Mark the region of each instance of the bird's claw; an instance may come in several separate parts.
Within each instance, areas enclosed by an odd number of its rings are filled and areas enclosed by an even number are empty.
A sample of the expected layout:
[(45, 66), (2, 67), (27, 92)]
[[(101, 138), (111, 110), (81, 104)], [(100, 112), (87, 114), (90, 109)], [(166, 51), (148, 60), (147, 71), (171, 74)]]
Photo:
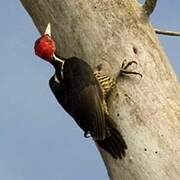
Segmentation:
[(91, 136), (89, 131), (85, 132), (84, 133), (84, 137), (86, 138), (90, 138)]
[(121, 67), (120, 74), (118, 75), (130, 74), (139, 75), (142, 79), (143, 75), (142, 74), (135, 71), (129, 71), (128, 69), (132, 64), (136, 64), (137, 66), (137, 62), (136, 61), (132, 61), (126, 62), (128, 61), (124, 60)]

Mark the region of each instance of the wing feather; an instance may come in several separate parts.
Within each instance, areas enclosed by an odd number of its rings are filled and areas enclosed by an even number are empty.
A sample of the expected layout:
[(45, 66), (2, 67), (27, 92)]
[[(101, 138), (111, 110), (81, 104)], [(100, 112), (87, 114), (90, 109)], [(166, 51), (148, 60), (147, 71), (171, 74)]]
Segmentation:
[(62, 84), (56, 83), (54, 76), (50, 79), (49, 84), (51, 89), (57, 100), (63, 107), (75, 120), (78, 125), (86, 132), (90, 132), (91, 136), (96, 140), (101, 140), (105, 139), (106, 135), (106, 127), (104, 111), (104, 107), (103, 107), (100, 95), (99, 96), (98, 86), (94, 85), (90, 85), (86, 87), (79, 92), (77, 92), (77, 89), (72, 89), (64, 90)]
[(101, 140), (105, 138), (106, 134), (106, 128), (104, 112), (103, 106), (96, 87), (97, 86), (91, 85), (82, 90), (78, 95), (75, 99), (72, 97), (70, 97), (74, 100), (72, 109), (76, 109), (74, 118), (78, 120), (80, 120), (84, 123), (83, 127), (86, 127), (87, 125), (87, 129), (85, 128), (88, 132), (89, 130), (92, 136), (95, 140)]

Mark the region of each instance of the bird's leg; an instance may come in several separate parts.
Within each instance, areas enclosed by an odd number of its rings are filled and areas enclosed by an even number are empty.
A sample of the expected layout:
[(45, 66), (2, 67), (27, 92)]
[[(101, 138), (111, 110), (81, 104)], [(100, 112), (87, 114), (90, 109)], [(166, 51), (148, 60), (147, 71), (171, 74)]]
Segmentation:
[(125, 59), (122, 64), (121, 69), (119, 73), (119, 76), (118, 77), (126, 74), (130, 74), (139, 75), (141, 78), (142, 76), (142, 74), (135, 71), (132, 71), (128, 70), (129, 67), (134, 64), (137, 65), (137, 62), (135, 61), (131, 61), (127, 62)]
[(137, 62), (136, 61), (132, 61), (126, 62), (128, 61), (124, 60), (121, 67), (120, 71), (117, 77), (118, 78), (113, 78), (103, 74), (101, 71), (98, 71), (94, 72), (94, 74), (100, 85), (102, 89), (104, 97), (106, 97), (106, 99), (107, 99), (112, 90), (115, 86), (119, 77), (120, 76), (124, 76), (122, 75), (128, 74), (139, 75), (141, 78), (142, 76), (143, 75), (135, 71), (128, 70), (129, 67), (134, 64), (137, 65)]
[(115, 78), (113, 78), (103, 74), (101, 71), (98, 71), (94, 72), (95, 77), (99, 83), (103, 93), (104, 98), (105, 96), (105, 101), (103, 103), (105, 110), (106, 114), (108, 112), (107, 103), (106, 105), (107, 100), (111, 93), (113, 88), (114, 88), (117, 82), (119, 77), (124, 75), (127, 74), (139, 75), (141, 78), (142, 76), (143, 75), (137, 72), (128, 70), (129, 67), (134, 64), (137, 65), (137, 62), (136, 61), (132, 61), (126, 62), (128, 61), (124, 60), (121, 67), (120, 71), (117, 77)]

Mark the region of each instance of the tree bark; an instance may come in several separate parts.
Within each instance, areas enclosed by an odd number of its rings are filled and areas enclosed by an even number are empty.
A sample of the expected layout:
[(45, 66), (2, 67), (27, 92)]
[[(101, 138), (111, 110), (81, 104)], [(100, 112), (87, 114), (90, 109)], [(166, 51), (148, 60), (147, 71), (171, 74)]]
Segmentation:
[(93, 68), (100, 67), (104, 73), (113, 76), (117, 76), (124, 58), (128, 61), (134, 60), (138, 62), (137, 71), (143, 74), (142, 80), (135, 76), (124, 77), (120, 78), (116, 87), (113, 91), (108, 103), (109, 108), (112, 116), (116, 122), (126, 141), (128, 146), (127, 154), (125, 158), (121, 160), (115, 160), (104, 151), (100, 150), (111, 180), (180, 180), (180, 88), (179, 83), (153, 29), (149, 21), (149, 16), (153, 11), (156, 4), (156, 0), (147, 0), (142, 7), (136, 0), (42, 0), (20, 0), (32, 18), (36, 26), (42, 34), (48, 22), (51, 22), (53, 34), (58, 46), (58, 54), (63, 57), (75, 56), (86, 60)]

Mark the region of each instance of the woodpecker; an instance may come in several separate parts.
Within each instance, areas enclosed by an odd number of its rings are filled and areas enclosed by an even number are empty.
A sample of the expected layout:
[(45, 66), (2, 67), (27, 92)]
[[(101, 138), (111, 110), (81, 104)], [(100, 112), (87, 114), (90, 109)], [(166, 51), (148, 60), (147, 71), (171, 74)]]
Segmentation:
[[(68, 59), (59, 57), (56, 53), (56, 44), (54, 40), (51, 35), (51, 27), (50, 23), (49, 23), (44, 34), (40, 38), (36, 40), (34, 48), (35, 50), (35, 54), (51, 64), (55, 70), (55, 74), (50, 78), (49, 83), (51, 89), (54, 95), (59, 103), (70, 115), (84, 132), (84, 137), (88, 137), (91, 136), (96, 143), (104, 150), (109, 153), (112, 157), (116, 159), (120, 159), (125, 156), (127, 147), (126, 143), (121, 134), (117, 129), (117, 126), (109, 114), (106, 101), (108, 95), (116, 84), (116, 80), (99, 72), (98, 71), (94, 72), (88, 63), (83, 60), (76, 57), (66, 58)], [(129, 65), (125, 65), (124, 72), (127, 67)], [(136, 72), (132, 72), (132, 74), (136, 74)]]

